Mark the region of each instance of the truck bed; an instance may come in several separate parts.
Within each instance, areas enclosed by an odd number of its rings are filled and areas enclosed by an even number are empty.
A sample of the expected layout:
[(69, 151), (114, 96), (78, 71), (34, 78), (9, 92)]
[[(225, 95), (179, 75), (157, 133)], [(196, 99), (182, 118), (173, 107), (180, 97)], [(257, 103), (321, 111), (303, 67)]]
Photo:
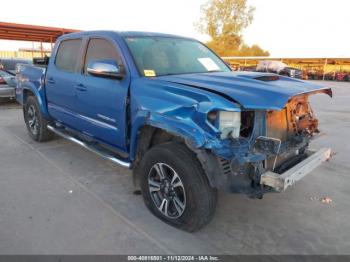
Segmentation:
[(34, 65), (26, 65), (22, 64), (18, 66), (17, 71), (16, 77), (17, 79), (16, 96), (16, 100), (21, 104), (23, 104), (23, 90), (26, 89), (32, 90), (36, 90), (40, 91), (40, 89), (44, 83), (44, 80), (46, 71), (46, 67)]

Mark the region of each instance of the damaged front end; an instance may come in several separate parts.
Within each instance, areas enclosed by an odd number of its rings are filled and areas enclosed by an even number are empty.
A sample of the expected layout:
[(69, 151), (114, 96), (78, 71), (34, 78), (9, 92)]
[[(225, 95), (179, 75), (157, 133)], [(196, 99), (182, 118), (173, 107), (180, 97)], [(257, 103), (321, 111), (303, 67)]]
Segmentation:
[[(225, 133), (226, 139), (222, 139), (221, 145), (211, 146), (210, 150), (195, 150), (205, 169), (213, 186), (234, 193), (245, 193), (253, 197), (261, 198), (265, 192), (274, 191), (281, 191), (293, 184), (330, 157), (330, 149), (322, 149), (316, 153), (308, 149), (310, 141), (319, 131), (318, 122), (308, 100), (310, 93), (296, 95), (290, 99), (282, 110), (242, 110), (240, 117), (241, 124), (239, 133), (235, 130), (231, 130), (232, 134)], [(323, 90), (322, 92), (330, 94), (330, 90)]]

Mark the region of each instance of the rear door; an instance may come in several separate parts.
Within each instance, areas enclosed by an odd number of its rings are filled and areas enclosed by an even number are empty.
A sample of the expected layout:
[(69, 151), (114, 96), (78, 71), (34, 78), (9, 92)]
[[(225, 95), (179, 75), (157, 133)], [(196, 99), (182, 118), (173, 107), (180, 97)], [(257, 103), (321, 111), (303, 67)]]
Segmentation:
[(84, 63), (81, 74), (77, 80), (77, 97), (76, 101), (79, 115), (80, 115), (84, 132), (92, 137), (121, 150), (126, 152), (126, 140), (125, 136), (126, 128), (126, 100), (130, 81), (130, 77), (125, 71), (125, 77), (121, 80), (104, 77), (99, 77), (88, 74), (86, 69), (89, 62), (93, 60), (112, 59), (124, 68), (118, 46), (113, 40), (109, 39), (93, 37), (88, 40)]
[(82, 39), (70, 39), (60, 42), (56, 54), (55, 59), (50, 59), (48, 70), (46, 76), (45, 85), (49, 112), (55, 119), (73, 128), (77, 128), (76, 123), (76, 82), (81, 64), (81, 58), (83, 50), (82, 45)]

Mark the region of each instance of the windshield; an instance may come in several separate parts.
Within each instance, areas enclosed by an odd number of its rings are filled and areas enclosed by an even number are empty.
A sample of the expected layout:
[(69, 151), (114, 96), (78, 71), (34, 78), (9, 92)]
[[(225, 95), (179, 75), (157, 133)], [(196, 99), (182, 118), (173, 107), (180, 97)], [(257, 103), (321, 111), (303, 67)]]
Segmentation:
[(218, 72), (226, 72), (230, 70), (226, 64), (204, 45), (197, 41), (188, 39), (164, 37), (126, 37), (125, 40), (130, 50), (140, 73), (144, 76), (156, 76), (180, 74)]

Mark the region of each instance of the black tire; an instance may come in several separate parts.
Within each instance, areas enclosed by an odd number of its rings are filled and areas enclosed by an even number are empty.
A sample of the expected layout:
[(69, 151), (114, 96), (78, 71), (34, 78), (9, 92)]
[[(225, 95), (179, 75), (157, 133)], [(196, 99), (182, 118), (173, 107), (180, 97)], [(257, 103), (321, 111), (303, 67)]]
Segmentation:
[[(154, 215), (170, 225), (189, 232), (193, 232), (198, 230), (208, 223), (212, 218), (215, 212), (217, 197), (217, 190), (211, 187), (197, 158), (186, 146), (178, 142), (169, 142), (155, 146), (150, 149), (143, 158), (138, 169), (140, 177), (142, 195), (145, 203), (148, 208)], [(161, 165), (165, 169), (164, 173), (169, 174), (173, 172), (180, 178), (181, 186), (174, 187), (177, 192), (174, 196), (164, 197), (163, 195), (166, 186), (165, 179), (161, 180), (159, 189), (163, 184), (163, 193), (161, 190), (151, 193), (150, 184), (149, 182), (153, 174), (158, 174), (156, 165)], [(157, 207), (156, 201), (163, 196), (169, 203), (168, 208), (168, 216)], [(185, 204), (183, 209), (176, 207), (183, 207), (175, 203), (174, 198), (185, 200), (181, 202)], [(184, 212), (180, 215), (179, 209)], [(152, 178), (157, 180), (157, 175)], [(185, 195), (185, 197), (180, 196)]]
[[(49, 122), (48, 120), (44, 118), (40, 110), (40, 108), (36, 99), (34, 96), (29, 96), (27, 99), (26, 103), (23, 108), (24, 118), (30, 137), (34, 140), (40, 142), (48, 141), (52, 139), (53, 139), (54, 135), (51, 131), (47, 129), (47, 126)], [(33, 115), (34, 113), (34, 117), (33, 119)]]

